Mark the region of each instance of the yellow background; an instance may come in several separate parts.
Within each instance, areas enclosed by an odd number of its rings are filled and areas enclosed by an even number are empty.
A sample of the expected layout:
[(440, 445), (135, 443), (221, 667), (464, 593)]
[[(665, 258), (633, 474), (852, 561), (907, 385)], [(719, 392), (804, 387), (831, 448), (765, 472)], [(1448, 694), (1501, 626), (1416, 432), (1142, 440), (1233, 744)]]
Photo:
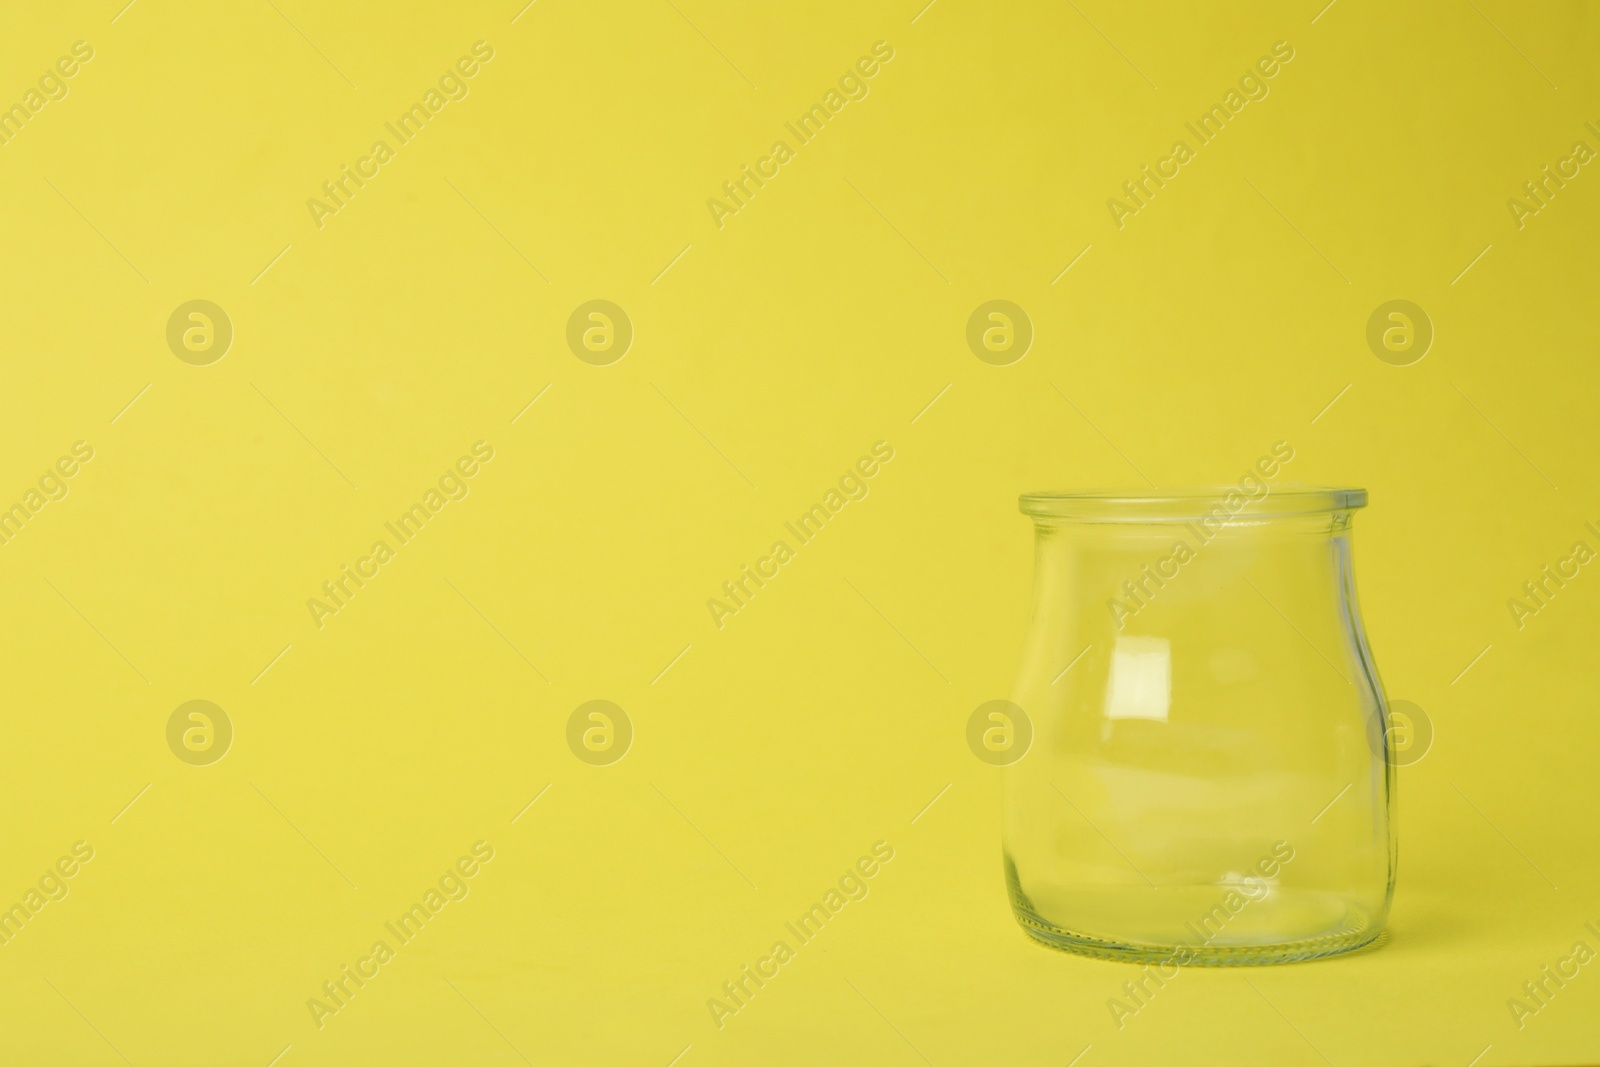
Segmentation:
[[(78, 439), (96, 455), (0, 554), (4, 696), (0, 904), (14, 903), (79, 839), (96, 855), (0, 954), (0, 1061), (9, 1064), (795, 1063), (1094, 1064), (1171, 1061), (1367, 1064), (1567, 1063), (1600, 1057), (1600, 965), (1590, 965), (1519, 1031), (1505, 1003), (1598, 923), (1593, 657), (1600, 579), (1585, 570), (1519, 631), (1505, 603), (1597, 521), (1594, 294), (1600, 179), (1591, 164), (1520, 230), (1505, 203), (1600, 123), (1596, 13), (1582, 3), (1258, 4), (1212, 11), (1107, 4), (579, 2), (342, 5), (104, 0), (8, 11), (0, 38), (0, 103), (17, 99), (78, 39), (96, 54), (0, 153), (0, 504), (10, 506)], [(1242, 972), (1186, 971), (1119, 1032), (1106, 1005), (1135, 969), (1036, 948), (1010, 918), (999, 863), (999, 776), (964, 747), (967, 714), (1010, 689), (1030, 607), (1031, 531), (1014, 498), (1046, 487), (1231, 482), (1279, 439), (1294, 444), (1291, 480), (1368, 486), (1373, 503), (1356, 521), (1356, 574), (1385, 687), (1433, 717), (1434, 750), (1400, 773), (1400, 876), (1387, 943), (1346, 959)], [(720, 631), (704, 605), (878, 439), (896, 450), (871, 487)], [(719, 1031), (705, 1004), (879, 839), (896, 850), (871, 887)], [(318, 630), (305, 604), (480, 438), (496, 457), (347, 607)], [(1296, 51), (1269, 88), (1120, 231), (1105, 205), (1281, 39)], [(895, 58), (744, 210), (717, 228), (705, 203), (881, 39)], [(321, 1030), (305, 1005), (480, 838), (496, 858)], [(495, 58), (320, 230), (305, 205), (480, 39)], [(637, 732), (621, 763), (584, 766), (564, 742), (568, 714), (591, 698), (619, 703)], [(1037, 336), (1021, 362), (994, 368), (966, 348), (967, 315), (990, 298), (1025, 307)], [(1437, 337), (1421, 363), (1389, 367), (1366, 347), (1368, 314), (1398, 297), (1425, 308)], [(620, 363), (591, 367), (565, 345), (568, 314), (596, 297), (624, 307), (636, 337)], [(166, 746), (168, 715), (192, 698), (224, 707), (237, 734), (220, 763), (189, 767)], [(168, 315), (192, 298), (223, 306), (236, 334), (221, 362), (191, 367), (166, 347)]]

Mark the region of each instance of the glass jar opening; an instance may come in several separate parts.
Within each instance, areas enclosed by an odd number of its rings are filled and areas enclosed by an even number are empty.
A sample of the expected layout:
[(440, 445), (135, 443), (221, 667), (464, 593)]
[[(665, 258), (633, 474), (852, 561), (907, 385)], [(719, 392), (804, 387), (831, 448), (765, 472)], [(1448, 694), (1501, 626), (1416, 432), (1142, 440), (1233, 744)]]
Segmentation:
[(1263, 480), (1229, 486), (1170, 489), (1103, 490), (1028, 493), (1019, 497), (1020, 510), (1040, 522), (1129, 523), (1212, 521), (1256, 522), (1274, 518), (1346, 512), (1366, 506), (1369, 497), (1363, 488), (1309, 486), (1296, 484), (1274, 485)]

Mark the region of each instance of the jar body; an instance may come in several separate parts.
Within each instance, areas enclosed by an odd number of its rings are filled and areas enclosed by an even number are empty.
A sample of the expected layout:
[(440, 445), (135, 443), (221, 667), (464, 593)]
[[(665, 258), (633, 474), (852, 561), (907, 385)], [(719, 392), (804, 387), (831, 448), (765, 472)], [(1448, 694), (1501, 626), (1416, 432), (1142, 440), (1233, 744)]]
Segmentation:
[(1049, 945), (1091, 955), (1147, 962), (1249, 964), (1313, 958), (1357, 948), (1375, 939), (1387, 918), (1394, 874), (1393, 776), (1384, 699), (1357, 610), (1350, 557), (1351, 509), (1273, 513), (1086, 521), (1035, 514), (1037, 539), (1034, 613), (1014, 700), (1033, 723), (1030, 751), (1005, 770), (1005, 869), (1014, 912), (1027, 933)]

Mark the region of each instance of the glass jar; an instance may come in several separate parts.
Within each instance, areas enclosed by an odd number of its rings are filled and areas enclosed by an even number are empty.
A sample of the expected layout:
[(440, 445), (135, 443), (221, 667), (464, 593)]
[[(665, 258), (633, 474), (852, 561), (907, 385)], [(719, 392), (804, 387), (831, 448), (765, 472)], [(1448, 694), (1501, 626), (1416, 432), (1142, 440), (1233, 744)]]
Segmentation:
[(1359, 616), (1351, 565), (1350, 521), (1367, 499), (1365, 490), (1274, 486), (1252, 475), (1231, 489), (1114, 494), (1058, 493), (1023, 496), (1020, 505), (1037, 526), (1034, 610), (1012, 711), (1032, 722), (1032, 746), (1005, 770), (1004, 868), (1015, 915), (1029, 935), (1048, 945), (1087, 955), (1150, 963), (1239, 965), (1309, 959), (1349, 951), (1376, 939), (1386, 920), (1394, 881), (1393, 776), (1386, 704)]

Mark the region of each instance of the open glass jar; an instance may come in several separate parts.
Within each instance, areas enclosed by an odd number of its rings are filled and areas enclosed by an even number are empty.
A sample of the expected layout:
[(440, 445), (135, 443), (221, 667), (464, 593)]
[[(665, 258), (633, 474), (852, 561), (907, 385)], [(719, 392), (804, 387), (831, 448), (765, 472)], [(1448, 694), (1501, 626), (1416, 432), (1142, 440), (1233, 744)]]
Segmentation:
[(1020, 499), (1036, 526), (1036, 575), (1032, 622), (1014, 700), (1032, 724), (1032, 747), (1005, 771), (1005, 869), (1014, 913), (1028, 934), (1049, 945), (1088, 955), (1151, 963), (1240, 965), (1307, 959), (1349, 951), (1375, 939), (1386, 921), (1394, 880), (1393, 776), (1385, 701), (1360, 620), (1351, 568), (1350, 531), (1353, 512), (1367, 503), (1365, 490), (1272, 486), (1252, 478), (1238, 488), (1173, 492), (1037, 494)]

